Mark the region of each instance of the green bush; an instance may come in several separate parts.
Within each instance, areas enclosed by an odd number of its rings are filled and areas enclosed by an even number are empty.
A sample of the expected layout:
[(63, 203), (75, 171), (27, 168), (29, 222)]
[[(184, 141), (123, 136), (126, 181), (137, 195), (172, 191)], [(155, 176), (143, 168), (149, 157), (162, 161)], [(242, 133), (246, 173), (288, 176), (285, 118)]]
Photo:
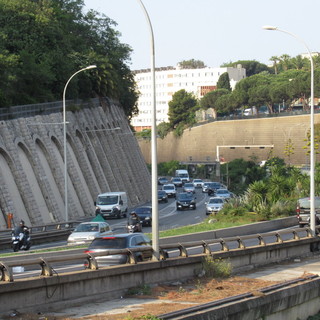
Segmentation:
[(226, 261), (227, 260), (219, 259), (214, 259), (210, 256), (208, 256), (204, 258), (202, 263), (202, 267), (205, 273), (205, 276), (209, 278), (225, 278), (230, 277), (230, 276), (232, 272), (232, 267), (231, 263)]

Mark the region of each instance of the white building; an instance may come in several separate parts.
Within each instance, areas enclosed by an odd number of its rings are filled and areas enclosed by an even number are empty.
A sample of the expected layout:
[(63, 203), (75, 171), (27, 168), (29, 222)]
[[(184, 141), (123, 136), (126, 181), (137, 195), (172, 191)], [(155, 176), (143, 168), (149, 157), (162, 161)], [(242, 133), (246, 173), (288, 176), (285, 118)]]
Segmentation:
[[(238, 81), (246, 77), (246, 70), (240, 65), (236, 68), (232, 67), (212, 68), (209, 67), (197, 69), (181, 69), (178, 67), (157, 68), (155, 73), (156, 91), (156, 105), (157, 115), (156, 120), (157, 124), (164, 122), (168, 122), (168, 104), (172, 99), (173, 94), (182, 89), (193, 93), (199, 99), (209, 92), (216, 89), (217, 83), (221, 74), (228, 72), (230, 80), (230, 85), (233, 89)], [(135, 78), (140, 94), (138, 104), (139, 114), (131, 119), (131, 124), (137, 132), (147, 128), (151, 128), (152, 122), (152, 82), (150, 69), (144, 70), (135, 71)]]

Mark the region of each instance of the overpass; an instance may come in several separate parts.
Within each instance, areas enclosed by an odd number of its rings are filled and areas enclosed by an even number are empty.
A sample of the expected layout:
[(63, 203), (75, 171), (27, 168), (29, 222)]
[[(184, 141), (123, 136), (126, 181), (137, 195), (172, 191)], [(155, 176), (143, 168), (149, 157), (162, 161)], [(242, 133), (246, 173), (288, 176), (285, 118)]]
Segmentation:
[[(111, 299), (115, 296), (123, 295), (128, 289), (142, 284), (152, 284), (190, 278), (194, 277), (196, 270), (201, 270), (204, 257), (209, 254), (214, 258), (227, 260), (231, 262), (235, 273), (284, 260), (296, 257), (307, 257), (319, 251), (320, 245), (319, 237), (312, 237), (308, 229), (291, 230), (255, 235), (258, 244), (247, 248), (246, 243), (250, 236), (245, 236), (253, 225), (240, 227), (238, 233), (234, 227), (229, 230), (215, 230), (219, 238), (213, 239), (213, 233), (198, 235), (202, 238), (206, 237), (212, 240), (202, 241), (195, 239), (191, 242), (177, 242), (178, 238), (164, 240), (161, 245), (162, 249), (167, 250), (175, 248), (180, 252), (179, 257), (160, 260), (140, 263), (136, 264), (132, 259), (131, 264), (114, 267), (96, 269), (94, 263), (91, 264), (93, 270), (80, 271), (70, 274), (50, 274), (50, 258), (44, 258), (39, 262), (42, 267), (42, 274), (41, 278), (11, 281), (9, 267), (21, 263), (21, 261), (2, 262), (0, 269), (2, 270), (2, 283), (0, 283), (0, 297), (1, 301), (0, 314), (7, 312), (20, 306), (22, 310), (27, 311), (56, 309), (68, 305), (74, 305), (99, 299)], [(314, 290), (319, 287), (319, 279), (308, 279), (308, 284), (304, 284), (304, 289), (297, 286), (295, 294), (307, 297), (314, 296)], [(204, 253), (188, 256), (188, 247), (202, 247)], [(293, 222), (294, 218), (281, 220), (269, 223), (277, 223), (277, 227), (283, 227)], [(216, 252), (211, 252), (208, 246), (215, 243), (222, 247)], [(276, 240), (269, 243), (265, 240), (267, 236), (273, 236)], [(290, 239), (284, 241), (284, 234), (292, 234)], [(319, 294), (311, 303), (319, 303)], [(230, 243), (237, 243), (236, 248), (230, 249)], [(268, 223), (262, 223), (261, 227), (267, 229)], [(84, 256), (74, 256), (75, 259), (84, 259)], [(243, 236), (234, 236), (235, 232)], [(228, 237), (229, 233), (233, 233), (233, 237)], [(304, 236), (297, 234), (303, 232)], [(70, 253), (69, 259), (73, 258)]]

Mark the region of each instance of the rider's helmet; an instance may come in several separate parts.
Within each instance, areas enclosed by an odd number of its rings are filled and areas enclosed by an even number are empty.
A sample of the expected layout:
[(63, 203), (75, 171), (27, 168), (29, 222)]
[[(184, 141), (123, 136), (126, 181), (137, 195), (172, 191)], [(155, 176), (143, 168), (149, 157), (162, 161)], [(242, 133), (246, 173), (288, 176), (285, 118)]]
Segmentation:
[(24, 220), (20, 220), (19, 224), (21, 224), (19, 225), (23, 227), (25, 224)]
[(136, 212), (134, 211), (133, 211), (129, 214), (132, 216), (137, 216)]

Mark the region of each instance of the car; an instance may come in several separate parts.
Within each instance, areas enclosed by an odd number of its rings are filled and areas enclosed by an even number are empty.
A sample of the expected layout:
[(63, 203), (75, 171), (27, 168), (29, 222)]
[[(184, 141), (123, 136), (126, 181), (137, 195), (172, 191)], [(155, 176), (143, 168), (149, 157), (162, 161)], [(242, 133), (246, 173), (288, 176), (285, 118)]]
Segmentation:
[(203, 193), (207, 193), (214, 194), (216, 190), (221, 188), (221, 186), (220, 182), (204, 182), (202, 187), (202, 191)]
[(163, 185), (168, 183), (169, 182), (167, 178), (165, 177), (159, 177), (158, 180), (158, 185)]
[(224, 198), (220, 197), (211, 197), (208, 202), (204, 203), (206, 204), (206, 215), (215, 214), (220, 211), (223, 207), (225, 202)]
[(182, 187), (183, 183), (182, 179), (179, 177), (174, 177), (171, 179), (171, 183), (175, 185), (177, 187)]
[(175, 199), (176, 195), (176, 189), (174, 184), (165, 184), (164, 186), (163, 184), (162, 190), (166, 192), (168, 197), (174, 197)]
[(112, 235), (113, 235), (113, 232), (111, 226), (106, 222), (99, 221), (95, 222), (94, 221), (90, 222), (84, 222), (79, 224), (69, 236), (67, 240), (68, 245), (77, 244), (83, 244), (92, 242), (95, 238), (103, 236)]
[(167, 203), (168, 201), (168, 197), (167, 193), (163, 190), (158, 190), (158, 202), (163, 202)]
[[(109, 236), (104, 237), (100, 237), (93, 240), (85, 252), (86, 254), (102, 253), (106, 251), (110, 252), (121, 249), (129, 249), (142, 247), (146, 247), (150, 249), (150, 250), (134, 252), (134, 255), (137, 261), (141, 261), (150, 260), (152, 257), (153, 251), (151, 242), (150, 238), (146, 235), (142, 233), (126, 233), (122, 234), (117, 234)], [(99, 267), (104, 266), (123, 264), (127, 263), (129, 257), (127, 251), (126, 253), (116, 254), (109, 254), (105, 256), (99, 256), (95, 257)], [(87, 261), (84, 266), (87, 267)]]
[(185, 183), (183, 187), (183, 192), (190, 192), (195, 193), (195, 188), (193, 183)]
[[(310, 198), (308, 197), (304, 197), (306, 198), (301, 198), (297, 200), (297, 205), (296, 210), (299, 227), (309, 226), (310, 224)], [(320, 197), (315, 197), (315, 214), (316, 212), (315, 224), (318, 225), (320, 224)]]
[(141, 206), (134, 209), (134, 210), (139, 217), (142, 224), (142, 226), (152, 226), (152, 207), (150, 206)]
[(225, 199), (229, 199), (233, 197), (233, 194), (228, 190), (224, 188), (219, 188), (221, 189), (217, 189), (215, 193), (215, 196), (224, 198)]
[(177, 210), (191, 209), (195, 210), (196, 208), (196, 198), (192, 192), (183, 192), (178, 194), (176, 198), (176, 206)]
[(202, 188), (202, 187), (204, 183), (202, 179), (194, 179), (193, 182), (195, 188)]

